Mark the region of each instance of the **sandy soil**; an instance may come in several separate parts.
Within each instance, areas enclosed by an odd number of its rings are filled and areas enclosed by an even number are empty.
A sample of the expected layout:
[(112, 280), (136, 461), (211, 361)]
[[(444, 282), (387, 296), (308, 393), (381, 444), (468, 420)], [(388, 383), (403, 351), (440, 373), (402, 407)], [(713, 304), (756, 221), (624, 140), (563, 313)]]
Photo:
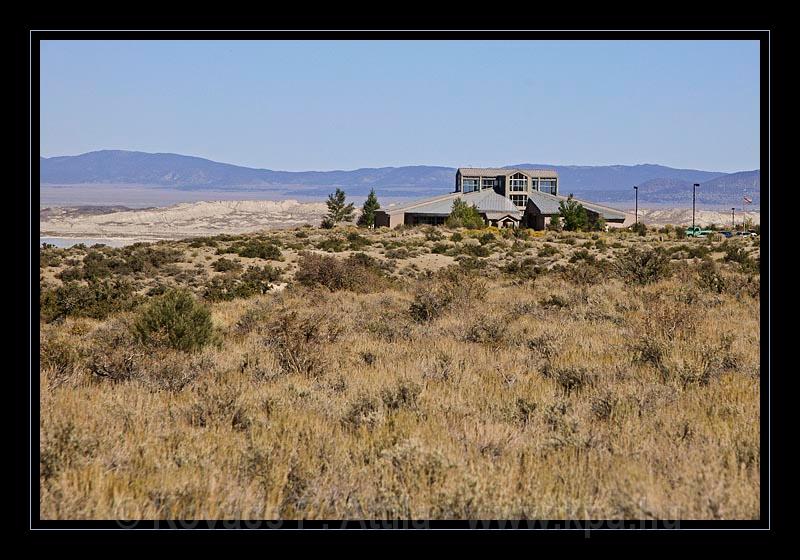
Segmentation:
[[(679, 208), (669, 209), (660, 208), (658, 209), (639, 209), (639, 217), (645, 224), (662, 225), (670, 224), (675, 225), (690, 225), (692, 221), (692, 209)], [(695, 223), (700, 226), (707, 226), (713, 223), (722, 226), (731, 226), (731, 211), (724, 212), (709, 210), (695, 210)], [(735, 217), (736, 224), (741, 224), (746, 217), (752, 219), (753, 225), (760, 224), (760, 212), (749, 212), (743, 213), (736, 210)]]
[(227, 233), (233, 234), (251, 232), (266, 229), (294, 227), (308, 223), (317, 225), (327, 210), (325, 203), (302, 203), (295, 200), (278, 201), (207, 201), (192, 203), (183, 203), (162, 208), (116, 211), (100, 214), (93, 212), (76, 212), (74, 208), (48, 209), (40, 213), (40, 236), (96, 237), (152, 239), (171, 239)]
[[(140, 209), (122, 209), (118, 207), (98, 211), (98, 207), (52, 207), (40, 211), (40, 236), (65, 237), (89, 237), (144, 240), (171, 239), (227, 233), (234, 234), (270, 229), (280, 229), (294, 227), (308, 223), (316, 226), (328, 209), (323, 202), (302, 202), (291, 199), (280, 201), (209, 201), (182, 203), (167, 207)], [(662, 209), (639, 209), (639, 219), (649, 225), (686, 225), (692, 222), (692, 209)], [(696, 210), (695, 222), (702, 227), (712, 223), (730, 225), (731, 213), (707, 210)], [(760, 214), (756, 212), (736, 213), (736, 222), (741, 223), (745, 216), (751, 218), (754, 224), (760, 223)], [(634, 214), (630, 211), (623, 227), (634, 223)]]

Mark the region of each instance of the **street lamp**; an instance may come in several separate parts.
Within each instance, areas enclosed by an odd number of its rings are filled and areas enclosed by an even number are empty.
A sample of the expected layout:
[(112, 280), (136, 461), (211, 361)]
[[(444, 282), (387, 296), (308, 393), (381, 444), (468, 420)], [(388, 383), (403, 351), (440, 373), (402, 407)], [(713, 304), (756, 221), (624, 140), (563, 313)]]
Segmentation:
[(694, 229), (695, 225), (695, 210), (696, 192), (696, 188), (700, 186), (698, 183), (694, 183), (693, 186), (693, 203), (692, 224), (692, 229)]
[(735, 208), (736, 207), (732, 208), (732, 229), (735, 233)]
[(638, 226), (638, 186), (633, 186), (633, 187), (635, 191), (635, 222)]

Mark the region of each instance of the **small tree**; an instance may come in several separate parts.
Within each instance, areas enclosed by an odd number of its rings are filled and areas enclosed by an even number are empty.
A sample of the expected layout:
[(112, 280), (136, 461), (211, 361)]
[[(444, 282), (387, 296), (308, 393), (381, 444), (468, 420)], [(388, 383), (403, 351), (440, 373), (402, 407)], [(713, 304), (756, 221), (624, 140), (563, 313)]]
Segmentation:
[(455, 198), (451, 212), (446, 221), (446, 225), (451, 228), (464, 227), (470, 229), (476, 229), (483, 228), (485, 223), (478, 210), (475, 204), (470, 206), (460, 198)]
[(597, 213), (589, 213), (588, 216), (588, 225), (590, 231), (605, 231), (606, 225), (605, 219)]
[(330, 223), (334, 224), (341, 222), (348, 222), (353, 220), (354, 208), (354, 203), (346, 204), (346, 193), (337, 187), (334, 193), (330, 194), (327, 201), (328, 213), (325, 219)]
[(375, 194), (374, 188), (373, 190), (372, 188), (362, 207), (362, 212), (357, 221), (357, 225), (363, 227), (373, 227), (375, 223), (375, 212), (380, 209), (380, 205)]
[(159, 346), (165, 346), (188, 352), (198, 349), (212, 341), (213, 329), (210, 310), (195, 299), (189, 291), (172, 289), (155, 299), (139, 313), (133, 325), (134, 334), (144, 343)]
[(561, 221), (559, 215), (555, 215), (550, 218), (547, 228), (550, 231), (555, 231), (557, 232), (562, 230), (562, 226)]
[(588, 225), (588, 216), (585, 208), (570, 195), (566, 201), (562, 200), (559, 204), (559, 212), (560, 216), (563, 220), (563, 229), (567, 231), (574, 231), (585, 230)]

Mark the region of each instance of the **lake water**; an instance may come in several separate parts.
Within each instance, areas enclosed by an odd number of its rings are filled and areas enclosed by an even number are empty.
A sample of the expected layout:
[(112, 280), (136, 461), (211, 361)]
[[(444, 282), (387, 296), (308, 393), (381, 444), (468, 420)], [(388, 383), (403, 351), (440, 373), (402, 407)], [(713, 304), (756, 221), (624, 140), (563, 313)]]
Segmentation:
[(104, 244), (111, 247), (120, 247), (132, 244), (137, 241), (133, 239), (107, 238), (77, 238), (55, 237), (40, 237), (39, 245), (46, 243), (61, 248), (67, 248), (82, 243), (89, 247), (95, 244)]

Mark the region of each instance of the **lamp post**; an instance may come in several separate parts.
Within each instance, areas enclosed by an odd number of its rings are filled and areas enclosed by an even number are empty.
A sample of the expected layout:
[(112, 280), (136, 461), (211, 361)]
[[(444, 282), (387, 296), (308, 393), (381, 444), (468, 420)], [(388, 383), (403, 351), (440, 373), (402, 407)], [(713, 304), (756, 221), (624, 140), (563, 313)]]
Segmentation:
[(633, 187), (635, 191), (635, 222), (638, 226), (638, 186), (633, 186)]
[(692, 224), (692, 229), (694, 229), (695, 225), (695, 210), (696, 192), (696, 188), (700, 186), (699, 185), (698, 183), (694, 183), (693, 186), (693, 203)]
[(735, 233), (735, 208), (736, 207), (732, 208), (732, 229)]

